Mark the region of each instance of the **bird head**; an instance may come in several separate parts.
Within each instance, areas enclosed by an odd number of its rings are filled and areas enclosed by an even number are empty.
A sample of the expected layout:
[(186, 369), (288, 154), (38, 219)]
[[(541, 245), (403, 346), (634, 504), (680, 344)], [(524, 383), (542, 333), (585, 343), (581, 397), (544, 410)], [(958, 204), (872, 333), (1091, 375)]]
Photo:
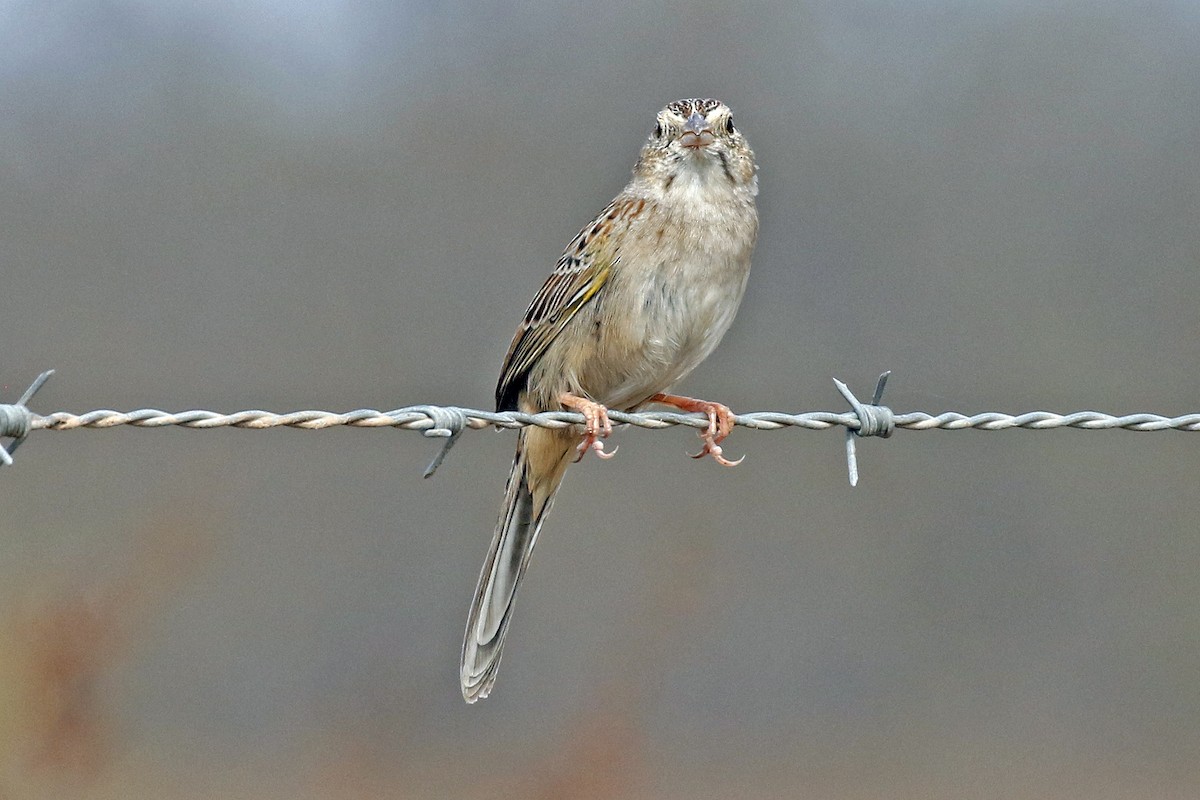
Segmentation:
[(754, 155), (745, 138), (735, 126), (731, 109), (719, 100), (690, 98), (678, 100), (669, 104), (658, 113), (653, 131), (643, 148), (634, 174), (669, 188), (677, 178), (685, 176), (705, 181), (727, 182), (732, 186), (752, 186), (755, 180)]

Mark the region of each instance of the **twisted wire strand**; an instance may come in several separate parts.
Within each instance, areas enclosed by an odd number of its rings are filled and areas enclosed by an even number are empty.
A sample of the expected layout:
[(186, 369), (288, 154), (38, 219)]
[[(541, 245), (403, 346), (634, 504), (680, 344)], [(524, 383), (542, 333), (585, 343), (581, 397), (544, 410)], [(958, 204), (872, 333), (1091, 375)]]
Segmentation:
[[(559, 429), (584, 422), (581, 413), (557, 411), (530, 414), (516, 411), (496, 412), (467, 408), (421, 405), (384, 412), (372, 409), (359, 409), (342, 413), (305, 410), (282, 414), (259, 410), (248, 410), (225, 414), (200, 409), (173, 413), (150, 408), (124, 412), (102, 409), (80, 414), (57, 412), (45, 415), (32, 414), (29, 430), (72, 430), (82, 428), (107, 428), (125, 425), (150, 428), (175, 426), (198, 429), (229, 427), (255, 429), (287, 427), (311, 430), (342, 426), (365, 428), (389, 427), (420, 431), (429, 436), (452, 436), (465, 428), (478, 429), (493, 426), (510, 429), (531, 426)], [(1013, 415), (989, 411), (972, 415), (949, 412), (934, 415), (922, 412), (894, 414), (895, 428), (909, 430), (984, 430), (1073, 428), (1087, 430), (1116, 429), (1139, 431), (1179, 430), (1200, 432), (1200, 412), (1174, 417), (1148, 413), (1114, 415), (1093, 411), (1081, 411), (1064, 414), (1038, 411)], [(857, 431), (862, 423), (854, 412), (810, 412), (793, 414), (771, 411), (736, 414), (735, 425), (758, 430), (775, 430), (787, 427), (822, 430), (840, 426)], [(628, 413), (610, 410), (611, 421), (648, 429), (661, 429), (679, 425), (700, 429), (709, 425), (705, 415), (660, 411)]]

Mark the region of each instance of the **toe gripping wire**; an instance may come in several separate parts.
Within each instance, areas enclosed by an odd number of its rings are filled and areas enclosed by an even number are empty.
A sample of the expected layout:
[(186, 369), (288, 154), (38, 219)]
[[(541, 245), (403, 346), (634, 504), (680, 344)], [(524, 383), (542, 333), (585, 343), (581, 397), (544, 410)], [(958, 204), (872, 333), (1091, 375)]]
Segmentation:
[(895, 428), (894, 414), (890, 408), (879, 404), (888, 379), (891, 373), (887, 371), (880, 375), (870, 404), (861, 403), (844, 382), (834, 379), (835, 386), (851, 406), (854, 414), (858, 419), (857, 429), (848, 426), (845, 435), (845, 446), (850, 485), (856, 487), (859, 477), (856, 450), (856, 439), (861, 437), (876, 436), (887, 438), (892, 434)]
[(48, 370), (39, 375), (14, 405), (0, 404), (0, 438), (11, 437), (12, 441), (6, 447), (0, 444), (0, 466), (13, 464), (12, 455), (27, 437), (32, 425), (33, 415), (27, 405), (37, 391), (41, 388), (54, 372), (54, 370)]

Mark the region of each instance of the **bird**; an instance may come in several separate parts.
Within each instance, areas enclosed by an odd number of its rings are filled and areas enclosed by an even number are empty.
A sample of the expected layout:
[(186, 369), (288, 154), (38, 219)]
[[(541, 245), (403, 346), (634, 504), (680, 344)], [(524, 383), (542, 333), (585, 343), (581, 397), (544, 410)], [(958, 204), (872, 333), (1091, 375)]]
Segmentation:
[(499, 518), (469, 611), (460, 664), (461, 692), (468, 704), (487, 697), (492, 690), (513, 611), (517, 589), (568, 465), (590, 451), (604, 459), (616, 454), (603, 448), (612, 429), (607, 410), (635, 411), (653, 403), (706, 414), (709, 425), (699, 432), (704, 444), (694, 458), (709, 456), (727, 467), (741, 462), (727, 459), (720, 444), (733, 428), (734, 416), (726, 405), (668, 393), (671, 387), (686, 376), (715, 349), (732, 322), (744, 294), (758, 232), (757, 169), (754, 154), (726, 104), (714, 99), (686, 98), (669, 103), (658, 114), (625, 188), (568, 244), (556, 266), (532, 300), (505, 356), (495, 392), (496, 410), (531, 412), (566, 409), (582, 413), (584, 425), (558, 430), (535, 427), (521, 428)]

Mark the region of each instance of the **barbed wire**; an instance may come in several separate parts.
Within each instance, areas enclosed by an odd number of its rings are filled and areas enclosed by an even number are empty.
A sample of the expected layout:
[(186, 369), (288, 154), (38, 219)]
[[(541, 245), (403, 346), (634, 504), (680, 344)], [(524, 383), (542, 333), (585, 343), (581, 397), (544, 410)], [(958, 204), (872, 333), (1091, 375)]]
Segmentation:
[[(196, 429), (227, 427), (258, 429), (285, 427), (313, 430), (335, 427), (379, 428), (392, 427), (438, 435), (440, 415), (463, 415), (465, 428), (478, 429), (493, 427), (513, 429), (531, 426), (560, 429), (584, 422), (579, 412), (495, 412), (459, 407), (411, 406), (384, 412), (372, 409), (359, 409), (347, 412), (308, 410), (285, 413), (249, 410), (224, 414), (203, 409), (172, 413), (150, 408), (125, 412), (97, 410), (81, 414), (58, 412), (45, 415), (32, 414), (30, 430), (62, 430), (111, 428), (124, 425), (146, 428), (175, 426)], [(1016, 414), (986, 412), (970, 415), (947, 411), (937, 415), (921, 412), (893, 413), (895, 428), (907, 430), (985, 430), (1075, 428), (1088, 430), (1119, 429), (1138, 431), (1200, 431), (1200, 413), (1171, 417), (1148, 413), (1114, 415), (1091, 411), (1064, 413), (1039, 411)], [(765, 410), (734, 415), (735, 425), (758, 430), (775, 430), (788, 427), (821, 430), (842, 426), (857, 431), (861, 420), (852, 412), (806, 412), (793, 414)], [(700, 414), (657, 411), (629, 413), (609, 410), (612, 422), (653, 430), (679, 426), (707, 428), (708, 418)]]
[[(425, 472), (431, 476), (463, 430), (493, 427), (513, 429), (529, 426), (558, 429), (584, 423), (583, 414), (569, 411), (524, 412), (512, 411), (497, 412), (452, 406), (416, 405), (385, 411), (364, 408), (341, 413), (308, 409), (284, 414), (252, 409), (227, 414), (206, 410), (171, 412), (148, 408), (125, 412), (103, 409), (78, 414), (59, 412), (42, 415), (30, 411), (25, 405), (54, 371), (44, 372), (13, 406), (0, 404), (0, 437), (15, 437), (8, 449), (0, 447), (0, 463), (11, 464), (11, 453), (34, 430), (104, 429), (125, 425), (144, 428), (180, 427), (198, 429), (229, 427), (245, 429), (294, 428), (314, 430), (338, 427), (407, 429), (446, 440), (444, 447)], [(1171, 417), (1152, 413), (1110, 414), (1094, 411), (1063, 413), (1040, 411), (1013, 414), (986, 412), (969, 415), (955, 412), (932, 414), (921, 412), (897, 413), (879, 403), (889, 373), (882, 374), (871, 403), (860, 403), (842, 381), (834, 382), (853, 409), (844, 413), (820, 411), (796, 413), (765, 411), (736, 414), (734, 425), (756, 430), (775, 430), (790, 427), (812, 430), (845, 427), (851, 484), (858, 482), (854, 440), (859, 437), (892, 435), (893, 430), (1041, 430), (1058, 429), (1154, 431), (1200, 431), (1200, 412)], [(710, 424), (705, 414), (664, 411), (625, 412), (610, 410), (612, 422), (652, 430), (680, 426), (702, 429)]]

